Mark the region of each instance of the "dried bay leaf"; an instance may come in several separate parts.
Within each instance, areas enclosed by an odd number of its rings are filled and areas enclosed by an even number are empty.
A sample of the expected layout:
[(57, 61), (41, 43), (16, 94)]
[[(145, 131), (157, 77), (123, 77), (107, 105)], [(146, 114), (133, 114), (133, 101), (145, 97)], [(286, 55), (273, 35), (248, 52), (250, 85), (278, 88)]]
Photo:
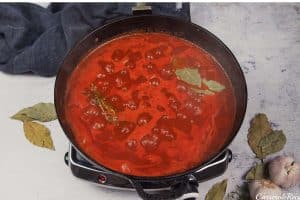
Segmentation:
[(251, 121), (250, 123), (250, 127), (248, 131), (248, 141), (249, 145), (258, 158), (263, 159), (264, 157), (262, 150), (262, 149), (259, 145), (260, 142), (262, 138), (271, 133), (272, 131), (270, 124), (266, 115), (262, 113), (259, 113), (255, 115), (255, 116)]
[(282, 130), (277, 130), (273, 131), (269, 134), (261, 139), (258, 146), (261, 148), (262, 157), (265, 157), (271, 154), (278, 152), (283, 149), (283, 148), (286, 143), (286, 137), (283, 132)]
[(205, 90), (196, 88), (191, 88), (193, 91), (199, 94), (204, 95), (214, 95), (215, 93), (209, 90)]
[(37, 146), (47, 148), (53, 150), (55, 149), (53, 143), (50, 133), (49, 129), (43, 125), (36, 122), (26, 121), (23, 123), (23, 127), (25, 135), (28, 141)]
[(29, 118), (26, 114), (27, 110), (27, 108), (25, 108), (19, 111), (19, 112), (12, 116), (11, 115), (11, 119), (19, 120), (24, 122), (25, 121), (33, 121), (34, 119), (30, 117)]
[(31, 121), (35, 120), (43, 122), (53, 121), (53, 120), (57, 119), (57, 114), (56, 116), (55, 108), (53, 103), (38, 103), (31, 107), (25, 108), (21, 110), (10, 118), (15, 119), (25, 122), (23, 121)]
[(252, 167), (246, 175), (246, 180), (259, 180), (265, 178), (266, 178), (266, 166), (268, 166), (264, 163), (258, 163), (260, 164), (256, 164), (256, 166)]
[(251, 200), (250, 197), (248, 189), (248, 184), (244, 183), (241, 185), (237, 185), (234, 190), (227, 194), (227, 195), (225, 199), (226, 200)]
[(201, 77), (197, 69), (193, 68), (181, 68), (183, 69), (179, 69), (175, 70), (175, 75), (176, 73), (177, 78), (189, 84), (194, 85), (200, 87), (201, 85)]
[(32, 118), (39, 121), (44, 122), (52, 121), (56, 119), (57, 119), (57, 117), (54, 104), (52, 103), (38, 103), (31, 107), (29, 107), (27, 113), (26, 113), (28, 117)]
[(203, 79), (203, 82), (209, 89), (210, 90), (214, 92), (220, 92), (225, 89), (225, 86), (216, 81), (212, 80), (209, 80)]
[(186, 58), (178, 57), (173, 57), (171, 61), (171, 65), (174, 69), (183, 68), (183, 67), (188, 65), (188, 62)]
[(226, 179), (221, 182), (217, 183), (214, 185), (212, 187), (208, 192), (205, 197), (205, 200), (223, 200), (224, 197), (226, 192), (227, 186), (227, 179)]

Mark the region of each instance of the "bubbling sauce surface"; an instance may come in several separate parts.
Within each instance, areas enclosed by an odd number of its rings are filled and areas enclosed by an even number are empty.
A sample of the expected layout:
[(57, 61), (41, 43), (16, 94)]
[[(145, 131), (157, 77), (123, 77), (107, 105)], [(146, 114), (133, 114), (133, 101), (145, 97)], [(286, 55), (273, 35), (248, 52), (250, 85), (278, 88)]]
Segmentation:
[[(65, 99), (65, 118), (70, 125), (76, 142), (86, 154), (105, 167), (125, 174), (145, 177), (170, 175), (186, 171), (204, 162), (219, 151), (230, 138), (235, 114), (235, 96), (229, 79), (214, 58), (202, 49), (185, 40), (163, 33), (136, 33), (122, 36), (105, 43), (86, 55), (72, 73), (68, 81)], [(202, 77), (200, 85), (194, 85), (177, 75), (176, 70), (193, 69)], [(222, 90), (214, 88), (208, 84), (209, 80), (215, 81), (222, 86)]]

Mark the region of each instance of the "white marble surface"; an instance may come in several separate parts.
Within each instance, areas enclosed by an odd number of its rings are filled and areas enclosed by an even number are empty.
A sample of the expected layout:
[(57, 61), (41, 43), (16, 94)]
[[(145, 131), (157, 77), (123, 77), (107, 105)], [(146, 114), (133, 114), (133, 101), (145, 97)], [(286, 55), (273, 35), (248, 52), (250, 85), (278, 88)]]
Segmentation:
[[(256, 161), (248, 146), (246, 138), (250, 118), (257, 112), (266, 112), (270, 119), (278, 129), (283, 129), (287, 136), (287, 145), (281, 153), (292, 154), (300, 161), (300, 106), (300, 13), (300, 4), (198, 4), (194, 3), (191, 7), (192, 21), (208, 29), (224, 41), (236, 56), (240, 63), (246, 76), (249, 95), (248, 107), (245, 120), (239, 133), (230, 147), (234, 153), (234, 158), (227, 171), (223, 176), (199, 185), (200, 196), (201, 200), (212, 184), (225, 178), (230, 178), (228, 191), (241, 182), (241, 175)], [(46, 78), (24, 75), (13, 76), (0, 73), (0, 156), (2, 160), (0, 167), (0, 199), (49, 200), (71, 199), (76, 200), (86, 199), (93, 200), (131, 200), (138, 199), (137, 195), (133, 192), (118, 191), (100, 188), (77, 179), (72, 175), (63, 162), (63, 156), (67, 149), (68, 142), (57, 121), (52, 122), (47, 124), (51, 131), (57, 151), (50, 151), (35, 147), (28, 143), (24, 137), (21, 123), (7, 118), (21, 108), (34, 104), (41, 101), (48, 102), (53, 102), (53, 96), (54, 78)], [(300, 187), (295, 187), (289, 191), (300, 196)]]

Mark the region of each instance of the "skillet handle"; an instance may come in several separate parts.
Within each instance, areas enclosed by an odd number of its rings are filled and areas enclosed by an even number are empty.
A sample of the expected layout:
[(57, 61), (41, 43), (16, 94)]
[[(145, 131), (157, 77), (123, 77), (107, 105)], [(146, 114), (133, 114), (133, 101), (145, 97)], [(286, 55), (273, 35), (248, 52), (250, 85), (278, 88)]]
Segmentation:
[(134, 186), (139, 196), (144, 200), (175, 200), (173, 199), (182, 200), (195, 200), (199, 198), (198, 189), (198, 183), (196, 179), (193, 175), (187, 175), (189, 176), (173, 185), (169, 190), (166, 190), (160, 191), (156, 193), (149, 193), (144, 190), (142, 186), (140, 181), (135, 180), (131, 180), (132, 185)]
[(147, 6), (146, 3), (135, 3), (137, 4), (133, 7), (132, 8), (132, 14), (135, 15), (151, 14), (152, 14), (152, 10), (151, 6)]

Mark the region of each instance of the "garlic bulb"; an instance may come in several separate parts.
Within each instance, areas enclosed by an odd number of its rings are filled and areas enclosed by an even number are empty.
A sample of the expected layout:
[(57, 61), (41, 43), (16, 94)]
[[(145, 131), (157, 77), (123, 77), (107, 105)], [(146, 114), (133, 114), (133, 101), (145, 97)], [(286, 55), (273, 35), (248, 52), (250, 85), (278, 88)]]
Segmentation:
[(268, 180), (262, 179), (260, 180), (254, 180), (249, 184), (249, 188), (250, 196), (252, 200), (260, 200), (265, 199), (272, 196), (281, 196), (282, 192), (280, 188), (272, 182)]
[(294, 158), (290, 156), (278, 156), (270, 163), (268, 168), (269, 168), (270, 179), (276, 184), (284, 188), (288, 188), (296, 185), (299, 184), (300, 180), (300, 164), (295, 162)]

